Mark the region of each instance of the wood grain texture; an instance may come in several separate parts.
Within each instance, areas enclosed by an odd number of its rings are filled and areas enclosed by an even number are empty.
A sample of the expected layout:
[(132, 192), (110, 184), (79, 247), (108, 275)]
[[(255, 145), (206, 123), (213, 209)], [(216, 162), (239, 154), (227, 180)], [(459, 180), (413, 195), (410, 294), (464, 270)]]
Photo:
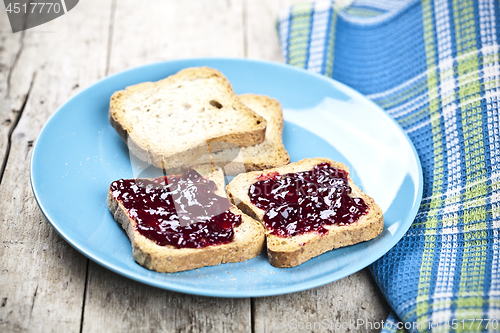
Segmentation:
[[(0, 181), (5, 164), (10, 145), (10, 136), (19, 118), (30, 87), (30, 78), (19, 83), (17, 80), (12, 81), (12, 75), (17, 67), (19, 58), (23, 50), (24, 33), (12, 34), (8, 20), (0, 20), (0, 102), (0, 140)], [(13, 90), (11, 87), (11, 83), (16, 86)]]
[[(206, 1), (202, 0), (142, 2), (119, 0), (113, 18), (111, 49), (109, 60), (110, 73), (158, 61), (182, 58), (210, 56), (243, 57), (243, 46), (242, 1)], [(89, 266), (87, 288), (83, 321), (83, 332), (128, 332), (145, 331), (208, 332), (249, 332), (251, 328), (250, 299), (225, 299), (193, 296), (162, 290), (123, 278), (92, 263)], [(130, 22), (141, 22), (141, 24), (130, 24)]]
[(201, 57), (243, 57), (243, 9), (242, 0), (215, 0), (211, 1), (195, 0), (180, 1), (174, 0), (164, 0), (160, 1), (146, 0), (139, 3), (134, 0), (119, 0), (117, 5), (114, 21), (113, 35), (110, 62), (110, 73), (150, 63), (168, 60)]
[[(103, 76), (106, 56), (106, 34), (108, 30), (109, 8), (100, 8), (97, 0), (87, 0), (80, 3), (75, 15), (67, 15), (36, 28), (25, 31), (22, 46), (11, 72), (10, 93), (13, 108), (18, 109), (17, 101), (30, 92), (20, 120), (12, 134), (12, 143), (0, 190), (0, 205), (2, 225), (0, 256), (0, 331), (5, 332), (78, 332), (80, 327), (87, 260), (62, 239), (43, 216), (32, 194), (29, 177), (29, 163), (31, 150), (34, 141), (43, 125), (51, 114), (80, 86), (88, 85)], [(83, 25), (87, 34), (82, 38), (77, 38)]]
[[(388, 312), (388, 308), (370, 274), (366, 269), (330, 284), (313, 289), (297, 293), (279, 296), (254, 299), (253, 313), (255, 326), (255, 332), (291, 332), (295, 331), (306, 332), (373, 332), (380, 331), (380, 322), (386, 319)], [(370, 326), (368, 322), (377, 324)]]
[(284, 1), (280, 0), (275, 1), (259, 0), (245, 0), (244, 6), (245, 12), (244, 16), (245, 38), (245, 56), (249, 58), (273, 61), (284, 62), (279, 47), (279, 42), (276, 27), (276, 15), (284, 6)]
[(136, 332), (140, 331), (151, 332), (250, 332), (250, 303), (248, 299), (229, 299), (194, 296), (159, 289), (142, 284), (117, 275), (91, 262), (89, 269), (87, 299), (84, 315), (83, 332)]
[(245, 0), (244, 5), (245, 48), (245, 56), (249, 58), (257, 59), (280, 62), (284, 62), (280, 49), (276, 23), (278, 14), (282, 10), (293, 5), (303, 3), (313, 2), (315, 0), (275, 0), (271, 1), (265, 0)]

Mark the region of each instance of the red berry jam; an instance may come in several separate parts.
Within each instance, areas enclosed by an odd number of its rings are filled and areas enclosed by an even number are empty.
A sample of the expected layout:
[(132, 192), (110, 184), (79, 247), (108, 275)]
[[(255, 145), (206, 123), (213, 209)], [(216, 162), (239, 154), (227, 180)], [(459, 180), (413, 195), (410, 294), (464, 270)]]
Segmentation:
[(270, 177), (264, 177), (250, 186), (248, 194), (252, 203), (259, 208), (266, 211), (263, 219), (267, 229), (274, 235), (282, 237), (288, 237), (310, 232), (316, 232), (323, 234), (328, 231), (323, 225), (348, 225), (356, 221), (363, 215), (368, 212), (368, 207), (362, 198), (353, 198), (349, 196), (351, 189), (348, 183), (347, 172), (336, 168), (328, 163), (322, 163), (315, 166), (312, 170), (308, 171), (281, 175), (275, 174)]
[(131, 179), (114, 181), (111, 185), (110, 189), (115, 199), (122, 203), (126, 209), (129, 217), (136, 221), (136, 230), (143, 235), (161, 246), (170, 245), (179, 248), (202, 248), (207, 246), (223, 244), (231, 242), (235, 236), (233, 228), (241, 224), (241, 216), (228, 211), (231, 206), (229, 199), (215, 195), (216, 185), (213, 181), (207, 180), (194, 170), (190, 169), (181, 175), (160, 177), (151, 180), (147, 179)]

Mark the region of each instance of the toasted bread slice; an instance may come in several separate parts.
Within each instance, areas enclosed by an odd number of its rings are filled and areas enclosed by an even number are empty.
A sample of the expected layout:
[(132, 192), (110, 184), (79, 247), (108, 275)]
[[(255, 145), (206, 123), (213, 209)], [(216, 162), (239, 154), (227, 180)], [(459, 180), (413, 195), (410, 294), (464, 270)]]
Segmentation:
[[(238, 95), (239, 100), (252, 110), (267, 120), (267, 127), (264, 142), (256, 145), (243, 147), (241, 148), (242, 162), (235, 158), (239, 152), (239, 148), (227, 149), (212, 154), (213, 164), (223, 167), (226, 175), (235, 175), (244, 171), (262, 170), (282, 166), (289, 163), (290, 158), (282, 142), (282, 136), (284, 123), (281, 105), (277, 100), (266, 96), (251, 94)], [(243, 161), (244, 169), (241, 164)]]
[(348, 174), (348, 183), (352, 190), (350, 197), (361, 197), (368, 207), (368, 213), (362, 216), (354, 223), (342, 226), (338, 225), (322, 225), (329, 231), (325, 234), (311, 232), (289, 237), (281, 237), (271, 234), (270, 230), (266, 230), (268, 258), (271, 264), (276, 267), (291, 267), (296, 266), (312, 258), (330, 250), (354, 244), (372, 239), (379, 235), (383, 228), (383, 216), (382, 211), (372, 198), (362, 192), (360, 188), (354, 184), (349, 174), (348, 167), (341, 163), (334, 162), (326, 158), (316, 158), (312, 159), (305, 159), (282, 167), (237, 175), (227, 187), (228, 193), (232, 201), (245, 213), (263, 222), (265, 211), (252, 204), (248, 194), (250, 186), (260, 180), (267, 175), (277, 173), (282, 174), (293, 173), (311, 170), (316, 165), (325, 162), (330, 164), (339, 169), (345, 170)]
[(131, 153), (143, 160), (159, 168), (168, 169), (195, 165), (196, 160), (211, 150), (216, 151), (232, 146), (244, 146), (253, 145), (263, 142), (265, 137), (266, 121), (243, 104), (236, 96), (229, 82), (222, 73), (214, 69), (204, 67), (200, 68), (188, 68), (157, 82), (144, 82), (116, 92), (111, 96), (108, 120), (127, 144)]
[[(116, 199), (109, 190), (107, 200), (108, 206), (116, 221), (120, 223), (130, 239), (133, 251), (133, 257), (136, 262), (148, 269), (160, 272), (175, 272), (194, 269), (200, 267), (217, 265), (221, 263), (231, 263), (244, 261), (259, 255), (264, 245), (265, 235), (264, 229), (259, 222), (244, 214), (233, 205), (230, 209), (232, 213), (242, 216), (242, 221), (240, 225), (234, 228), (234, 240), (225, 244), (208, 246), (204, 248), (178, 248), (171, 246), (160, 246), (140, 233), (136, 229), (136, 221), (128, 213), (121, 202)], [(203, 176), (215, 182), (217, 186), (216, 194), (225, 198), (223, 171), (219, 167), (212, 171), (212, 166), (201, 166), (194, 169)]]

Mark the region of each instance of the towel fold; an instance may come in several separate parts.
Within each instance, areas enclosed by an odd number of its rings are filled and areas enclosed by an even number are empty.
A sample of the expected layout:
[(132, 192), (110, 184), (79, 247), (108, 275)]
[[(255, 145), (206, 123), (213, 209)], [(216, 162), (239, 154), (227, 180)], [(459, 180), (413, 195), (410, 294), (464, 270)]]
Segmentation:
[[(408, 231), (395, 247), (371, 266), (372, 274), (395, 314), (408, 331), (471, 332), (500, 332), (500, 253), (499, 242), (500, 210), (500, 127), (499, 121), (500, 83), (499, 49), (500, 15), (499, 1), (490, 0), (438, 0), (430, 1), (358, 0), (345, 7), (326, 1), (294, 6), (283, 10), (278, 17), (278, 32), (283, 55), (288, 63), (331, 77), (356, 89), (378, 104), (402, 126), (416, 147), (423, 167), (424, 183), (423, 199), (416, 218)], [(385, 331), (394, 331), (398, 320), (390, 317)]]

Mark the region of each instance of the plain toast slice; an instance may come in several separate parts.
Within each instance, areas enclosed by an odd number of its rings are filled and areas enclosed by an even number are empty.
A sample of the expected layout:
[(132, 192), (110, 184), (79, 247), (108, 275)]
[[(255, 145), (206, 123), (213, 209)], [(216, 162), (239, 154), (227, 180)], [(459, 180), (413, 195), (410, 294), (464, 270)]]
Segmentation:
[(235, 159), (239, 152), (239, 148), (227, 149), (212, 153), (213, 163), (224, 168), (224, 172), (228, 175), (235, 175), (243, 171), (251, 171), (260, 170), (282, 166), (289, 163), (290, 158), (283, 144), (282, 137), (284, 123), (281, 105), (277, 100), (263, 95), (247, 94), (238, 95), (238, 99), (249, 108), (267, 120), (267, 127), (264, 142), (256, 145), (241, 147), (241, 153), (245, 170), (241, 165), (241, 161)]
[[(232, 213), (242, 216), (242, 221), (240, 225), (234, 228), (234, 240), (226, 244), (209, 246), (202, 248), (177, 248), (173, 246), (160, 246), (136, 230), (136, 222), (127, 211), (121, 202), (114, 197), (112, 192), (108, 190), (108, 206), (115, 220), (120, 223), (127, 234), (132, 246), (134, 260), (145, 268), (159, 272), (175, 272), (189, 270), (201, 267), (217, 265), (221, 263), (231, 263), (244, 261), (259, 255), (262, 250), (265, 240), (265, 234), (264, 229), (260, 223), (242, 212), (233, 205), (230, 209)], [(207, 165), (193, 168), (207, 179), (214, 181), (217, 186), (216, 194), (226, 198), (223, 172), (219, 167), (212, 171), (212, 167)]]
[(259, 220), (264, 224), (263, 219), (265, 211), (253, 205), (248, 194), (250, 186), (260, 180), (265, 179), (267, 175), (294, 173), (311, 170), (316, 165), (325, 162), (330, 164), (336, 168), (346, 171), (348, 175), (348, 183), (352, 190), (350, 197), (361, 197), (369, 208), (367, 214), (363, 215), (354, 223), (342, 226), (338, 225), (322, 225), (329, 231), (325, 234), (311, 232), (289, 237), (281, 237), (271, 234), (270, 230), (266, 230), (267, 247), (268, 257), (271, 264), (276, 267), (294, 267), (310, 259), (330, 250), (373, 239), (381, 233), (383, 228), (383, 216), (382, 211), (372, 198), (367, 195), (357, 186), (353, 182), (349, 173), (348, 167), (341, 163), (325, 158), (314, 158), (301, 160), (282, 167), (242, 174), (235, 177), (227, 186), (228, 193), (232, 201), (245, 213)]
[(236, 96), (227, 78), (217, 70), (206, 67), (188, 68), (157, 82), (144, 82), (116, 92), (111, 96), (109, 112), (109, 121), (128, 146), (131, 153), (143, 160), (159, 168), (167, 169), (190, 166), (204, 154), (236, 145), (241, 146), (255, 145), (265, 140), (266, 121), (242, 103)]

